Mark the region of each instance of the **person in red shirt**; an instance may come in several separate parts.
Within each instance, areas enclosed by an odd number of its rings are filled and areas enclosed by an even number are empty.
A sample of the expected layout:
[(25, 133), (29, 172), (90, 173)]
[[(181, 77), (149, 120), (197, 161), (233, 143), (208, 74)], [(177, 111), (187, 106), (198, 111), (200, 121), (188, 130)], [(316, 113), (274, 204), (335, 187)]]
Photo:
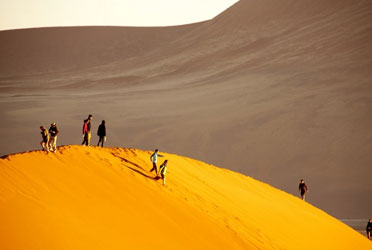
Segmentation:
[(83, 145), (89, 146), (90, 145), (91, 133), (91, 121), (93, 117), (91, 114), (90, 114), (86, 120), (84, 120), (83, 129), (83, 139), (84, 137), (82, 144)]

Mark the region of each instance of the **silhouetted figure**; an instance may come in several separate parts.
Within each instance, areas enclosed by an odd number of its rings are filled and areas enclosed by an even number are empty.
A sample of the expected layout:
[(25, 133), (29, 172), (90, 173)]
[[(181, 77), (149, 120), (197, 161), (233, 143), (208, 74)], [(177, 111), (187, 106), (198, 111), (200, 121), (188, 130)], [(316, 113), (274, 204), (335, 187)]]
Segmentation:
[(91, 135), (91, 121), (93, 117), (91, 114), (90, 114), (86, 120), (84, 120), (83, 127), (83, 140), (82, 145), (84, 145), (84, 144), (88, 146), (90, 145)]
[(59, 131), (57, 127), (55, 122), (54, 121), (51, 125), (51, 127), (49, 129), (49, 133), (50, 137), (49, 138), (48, 145), (49, 149), (55, 153), (56, 153), (57, 135), (58, 137)]
[(45, 151), (49, 152), (49, 148), (48, 143), (49, 139), (49, 135), (48, 131), (44, 126), (40, 126), (42, 138), (42, 141), (40, 143), (41, 146), (43, 151)]
[(308, 189), (303, 179), (301, 179), (299, 186), (299, 191), (301, 195), (302, 200), (305, 200), (305, 195), (307, 191), (308, 193)]
[(159, 167), (159, 172), (161, 175), (162, 180), (163, 178), (163, 185), (165, 185), (166, 179), (165, 174), (166, 176), (167, 168), (167, 164), (168, 160), (165, 160)]
[(151, 172), (155, 170), (157, 176), (158, 174), (157, 169), (157, 165), (156, 165), (158, 157), (163, 157), (163, 156), (158, 154), (158, 149), (155, 149), (154, 153), (150, 156), (150, 160), (151, 160), (153, 164), (153, 168), (149, 171)]
[(368, 239), (372, 240), (371, 231), (372, 233), (372, 219), (369, 219), (369, 220), (366, 227), (367, 237)]
[(105, 120), (102, 120), (102, 122), (99, 126), (98, 128), (97, 135), (99, 136), (99, 140), (97, 145), (98, 147), (101, 142), (101, 147), (103, 147), (103, 145), (106, 140), (106, 133)]

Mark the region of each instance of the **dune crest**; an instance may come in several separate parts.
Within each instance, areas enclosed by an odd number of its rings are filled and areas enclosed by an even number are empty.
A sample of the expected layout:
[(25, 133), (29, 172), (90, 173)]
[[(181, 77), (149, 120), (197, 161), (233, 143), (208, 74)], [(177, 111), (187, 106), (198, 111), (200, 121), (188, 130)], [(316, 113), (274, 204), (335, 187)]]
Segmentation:
[(256, 180), (228, 170), (215, 167), (199, 161), (171, 154), (162, 153), (161, 163), (165, 158), (169, 160), (167, 179), (167, 185), (163, 186), (160, 180), (154, 180), (154, 174), (149, 172), (151, 165), (149, 159), (151, 152), (134, 149), (85, 147), (81, 146), (62, 146), (57, 154), (47, 154), (37, 151), (7, 156), (0, 160), (0, 216), (1, 220), (0, 233), (0, 249), (13, 249), (339, 249), (372, 249), (372, 244), (355, 231), (318, 209), (295, 197)]

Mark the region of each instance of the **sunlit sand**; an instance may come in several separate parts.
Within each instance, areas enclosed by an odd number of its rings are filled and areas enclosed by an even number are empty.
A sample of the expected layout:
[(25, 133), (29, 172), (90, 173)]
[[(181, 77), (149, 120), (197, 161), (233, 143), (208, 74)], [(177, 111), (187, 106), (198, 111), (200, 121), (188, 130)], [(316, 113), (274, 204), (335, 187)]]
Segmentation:
[(163, 157), (159, 161), (168, 160), (167, 182), (164, 187), (161, 180), (154, 180), (155, 174), (148, 171), (153, 167), (149, 159), (152, 152), (133, 149), (74, 146), (59, 147), (57, 154), (39, 151), (10, 155), (0, 160), (0, 249), (26, 249), (30, 250), (71, 249), (258, 249), (328, 249), (372, 249), (372, 243), (357, 232), (320, 210), (298, 198), (249, 177), (195, 160), (172, 154), (162, 153)]

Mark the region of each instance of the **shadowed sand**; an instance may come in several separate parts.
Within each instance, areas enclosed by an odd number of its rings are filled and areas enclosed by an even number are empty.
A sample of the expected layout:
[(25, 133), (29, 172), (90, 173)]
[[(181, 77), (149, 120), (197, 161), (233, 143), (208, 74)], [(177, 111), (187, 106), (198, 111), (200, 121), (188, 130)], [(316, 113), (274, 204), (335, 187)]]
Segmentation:
[(166, 187), (149, 172), (151, 165), (149, 158), (152, 152), (133, 149), (84, 147), (85, 146), (63, 146), (56, 154), (37, 151), (7, 156), (0, 160), (0, 220), (0, 249), (7, 249), (164, 249), (352, 249), (372, 249), (372, 244), (364, 237), (344, 224), (302, 200), (249, 177), (188, 158), (166, 153), (162, 153), (169, 161)]
[(37, 148), (40, 137), (38, 127), (56, 121), (61, 130), (58, 144), (80, 144), (82, 122), (90, 112), (93, 116), (93, 144), (98, 140), (94, 135), (101, 120), (106, 119), (108, 132), (107, 145), (163, 150), (189, 156), (243, 173), (271, 184), (295, 195), (300, 178), (304, 178), (310, 190), (306, 200), (339, 218), (369, 218), (372, 210), (372, 201), (365, 196), (372, 193), (370, 168), (372, 160), (372, 42), (372, 2), (368, 0), (322, 1), (318, 0), (246, 1), (239, 2), (213, 20), (186, 26), (159, 28), (93, 27), (31, 29), (0, 32), (0, 106), (1, 128), (0, 153), (4, 154)]

